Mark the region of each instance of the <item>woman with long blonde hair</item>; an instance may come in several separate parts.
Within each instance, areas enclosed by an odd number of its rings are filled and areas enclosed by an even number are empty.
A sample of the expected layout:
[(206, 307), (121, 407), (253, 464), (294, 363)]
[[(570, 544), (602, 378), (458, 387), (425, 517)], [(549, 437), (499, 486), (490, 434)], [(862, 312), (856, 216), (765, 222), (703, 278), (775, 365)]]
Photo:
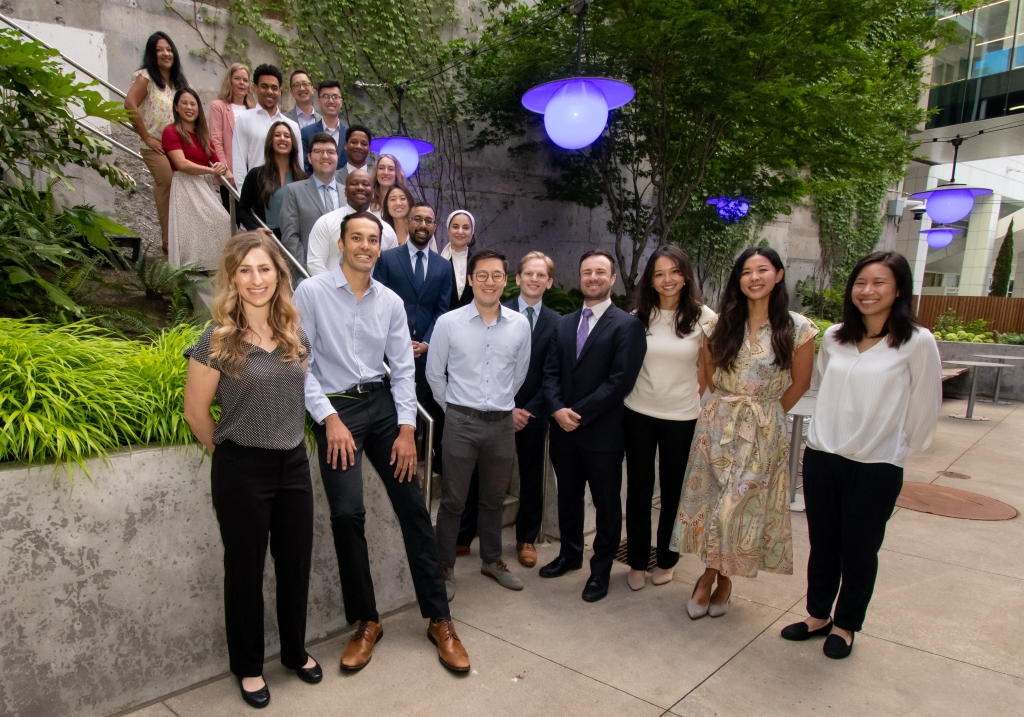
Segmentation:
[[(244, 63), (236, 62), (229, 66), (223, 80), (218, 96), (211, 102), (209, 119), (211, 140), (216, 153), (229, 167), (233, 167), (232, 154), (233, 133), (236, 117), (248, 109), (255, 107), (255, 96), (250, 80), (249, 68)], [(221, 195), (225, 208), (228, 208), (228, 190), (221, 186)], [(236, 189), (245, 178), (237, 179)]]
[(378, 159), (373, 168), (373, 192), (370, 207), (370, 211), (380, 216), (384, 208), (384, 197), (392, 187), (398, 186), (408, 190), (406, 177), (399, 161), (393, 154), (382, 154)]
[[(215, 281), (216, 294), (211, 309), (213, 321), (196, 343), (184, 353), (189, 360), (184, 399), (185, 417), (197, 439), (211, 452), (211, 493), (224, 547), (225, 622), (231, 672), (239, 678), (242, 699), (256, 708), (268, 705), (271, 696), (262, 675), (264, 658), (263, 589), (264, 562), (269, 539), (277, 581), (277, 608), (282, 664), (311, 685), (322, 680), (322, 669), (304, 650), (308, 591), (313, 535), (313, 500), (308, 458), (303, 440), (305, 423), (304, 382), (311, 348), (291, 298), (291, 278), (285, 261), (271, 238), (261, 231), (232, 236), (224, 249)], [(220, 421), (214, 421), (209, 411), (215, 398), (221, 409)]]

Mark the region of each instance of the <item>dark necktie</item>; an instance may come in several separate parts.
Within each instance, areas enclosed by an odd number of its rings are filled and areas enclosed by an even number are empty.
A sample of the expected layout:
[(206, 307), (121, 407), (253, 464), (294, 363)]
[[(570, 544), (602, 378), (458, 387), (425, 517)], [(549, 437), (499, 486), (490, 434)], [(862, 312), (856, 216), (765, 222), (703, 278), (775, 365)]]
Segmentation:
[(534, 319), (535, 309), (528, 306), (526, 310), (531, 329), (531, 332), (534, 328)]
[(414, 279), (417, 290), (422, 286), (425, 280), (424, 258), (424, 254), (422, 250), (416, 252), (416, 259), (414, 271)]

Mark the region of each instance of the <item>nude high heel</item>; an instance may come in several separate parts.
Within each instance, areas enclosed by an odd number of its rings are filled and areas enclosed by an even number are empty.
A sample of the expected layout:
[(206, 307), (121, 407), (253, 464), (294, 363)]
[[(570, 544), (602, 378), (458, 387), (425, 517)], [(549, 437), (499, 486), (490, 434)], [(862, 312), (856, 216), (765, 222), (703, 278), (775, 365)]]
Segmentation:
[(707, 605), (699, 605), (693, 600), (693, 596), (695, 593), (698, 586), (696, 584), (690, 599), (687, 604), (687, 612), (690, 618), (694, 620), (701, 618), (709, 612), (710, 603)]

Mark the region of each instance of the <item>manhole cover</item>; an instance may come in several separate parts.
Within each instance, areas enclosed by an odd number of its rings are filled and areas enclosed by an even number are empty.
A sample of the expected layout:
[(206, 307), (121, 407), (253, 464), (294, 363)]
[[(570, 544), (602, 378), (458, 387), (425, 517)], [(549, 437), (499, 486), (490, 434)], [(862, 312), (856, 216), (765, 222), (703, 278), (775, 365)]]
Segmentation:
[(1016, 517), (1019, 513), (1014, 507), (992, 498), (953, 488), (912, 481), (906, 481), (896, 502), (897, 507), (949, 517), (976, 520), (1008, 520)]
[(937, 474), (942, 477), (965, 480), (971, 479), (971, 476), (962, 473), (950, 471), (941, 471)]

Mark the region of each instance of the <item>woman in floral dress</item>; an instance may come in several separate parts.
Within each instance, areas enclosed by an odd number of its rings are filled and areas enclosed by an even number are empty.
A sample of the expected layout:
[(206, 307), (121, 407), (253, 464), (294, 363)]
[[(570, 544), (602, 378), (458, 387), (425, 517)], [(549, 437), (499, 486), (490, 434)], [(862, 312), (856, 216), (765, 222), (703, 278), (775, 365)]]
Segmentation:
[(759, 569), (788, 575), (794, 571), (789, 499), (787, 412), (809, 387), (813, 365), (815, 325), (803, 316), (788, 311), (789, 298), (784, 282), (784, 268), (778, 253), (768, 247), (745, 250), (737, 259), (725, 288), (720, 316), (707, 324), (701, 363), (715, 395), (703, 406), (698, 420), (671, 547), (681, 553), (699, 553), (706, 567), (686, 608), (691, 618), (725, 615), (731, 596), (731, 576), (755, 577)]

